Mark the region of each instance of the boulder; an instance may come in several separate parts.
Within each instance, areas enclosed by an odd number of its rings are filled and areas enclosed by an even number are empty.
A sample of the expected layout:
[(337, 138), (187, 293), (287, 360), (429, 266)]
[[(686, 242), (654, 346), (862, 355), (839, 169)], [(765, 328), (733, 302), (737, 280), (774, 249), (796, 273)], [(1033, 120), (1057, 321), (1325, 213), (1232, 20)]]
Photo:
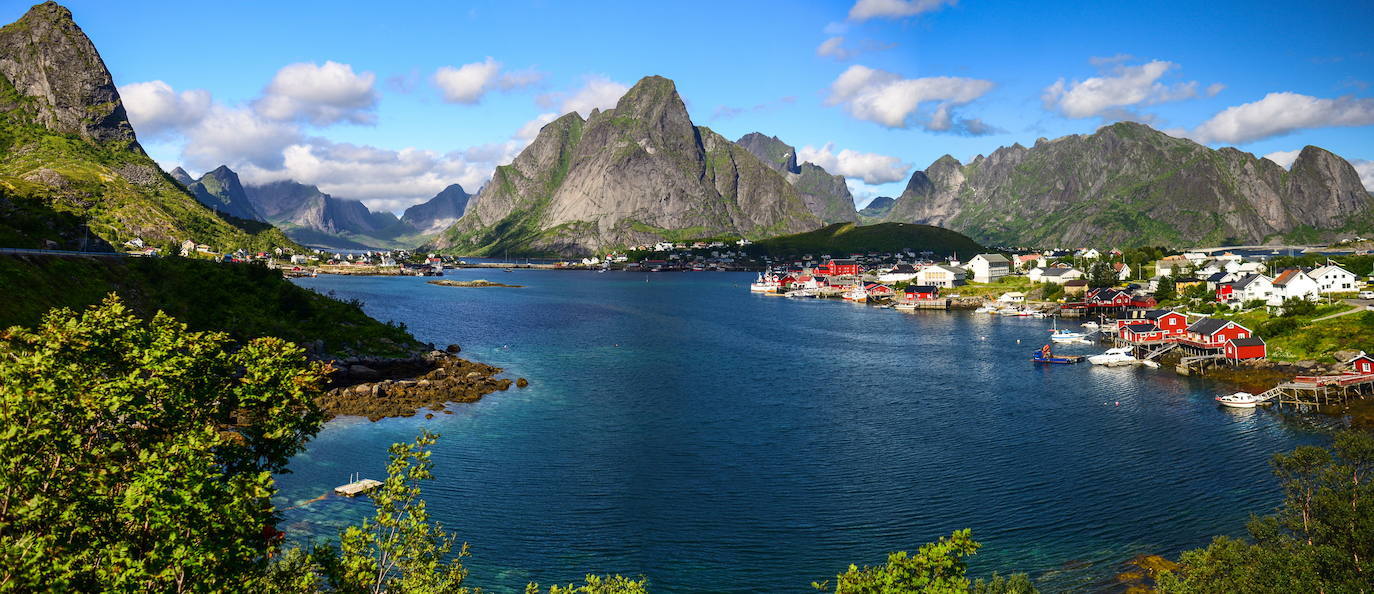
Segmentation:
[(449, 344), (445, 349), (445, 351), (451, 354), (456, 354), (461, 352), (461, 347), (456, 344)]
[(525, 378), (522, 377), (516, 380), (516, 386), (520, 388), (524, 388), (529, 385), (529, 381)]

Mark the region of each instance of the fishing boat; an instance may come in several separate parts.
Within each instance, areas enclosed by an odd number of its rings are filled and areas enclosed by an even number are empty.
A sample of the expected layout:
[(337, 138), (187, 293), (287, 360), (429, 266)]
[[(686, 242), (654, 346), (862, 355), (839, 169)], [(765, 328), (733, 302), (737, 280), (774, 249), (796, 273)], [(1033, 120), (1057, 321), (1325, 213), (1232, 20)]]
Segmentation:
[(843, 299), (854, 302), (866, 302), (868, 299), (868, 294), (862, 282), (857, 282), (852, 288), (841, 295)]
[(1216, 401), (1223, 406), (1238, 408), (1255, 408), (1260, 401), (1255, 395), (1247, 392), (1238, 392), (1231, 394), (1214, 397)]
[(1073, 331), (1068, 329), (1058, 329), (1056, 320), (1052, 329), (1050, 337), (1051, 341), (1061, 343), (1084, 342), (1086, 337), (1086, 333)]
[(1051, 345), (1047, 344), (1040, 349), (1034, 352), (1031, 361), (1040, 364), (1073, 364), (1080, 363), (1085, 357), (1077, 355), (1053, 355)]
[(912, 302), (902, 301), (903, 302), (895, 303), (893, 307), (898, 310), (916, 310), (916, 303)]
[(1137, 363), (1137, 359), (1132, 354), (1132, 347), (1121, 347), (1109, 349), (1101, 354), (1087, 357), (1090, 364), (1106, 366), (1117, 366), (1132, 365)]
[(778, 293), (781, 289), (781, 282), (780, 278), (770, 270), (759, 273), (755, 282), (750, 284), (750, 291), (760, 293)]

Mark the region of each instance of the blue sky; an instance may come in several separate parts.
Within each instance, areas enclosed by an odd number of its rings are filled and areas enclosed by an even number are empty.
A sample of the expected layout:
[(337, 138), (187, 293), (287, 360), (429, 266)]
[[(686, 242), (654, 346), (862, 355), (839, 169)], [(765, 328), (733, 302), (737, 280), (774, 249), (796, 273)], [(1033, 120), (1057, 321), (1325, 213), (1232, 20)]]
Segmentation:
[[(72, 0), (65, 3), (101, 52), (123, 94), (139, 136), (158, 162), (198, 173), (225, 162), (251, 181), (292, 178), (382, 209), (399, 210), (459, 181), (473, 193), (495, 166), (508, 161), (552, 114), (607, 105), (643, 75), (658, 74), (674, 79), (695, 121), (734, 139), (753, 130), (779, 136), (809, 158), (849, 178), (861, 205), (874, 195), (898, 195), (911, 172), (948, 153), (962, 160), (1006, 144), (1092, 131), (1117, 119), (1133, 119), (1216, 146), (1231, 146), (1284, 163), (1306, 144), (1319, 145), (1351, 160), (1374, 186), (1374, 61), (1362, 23), (1374, 23), (1374, 3), (1098, 3), (865, 0), (838, 2), (573, 3), (536, 1), (375, 3), (319, 2), (119, 2)], [(5, 23), (19, 17), (31, 3), (5, 1), (0, 10)]]

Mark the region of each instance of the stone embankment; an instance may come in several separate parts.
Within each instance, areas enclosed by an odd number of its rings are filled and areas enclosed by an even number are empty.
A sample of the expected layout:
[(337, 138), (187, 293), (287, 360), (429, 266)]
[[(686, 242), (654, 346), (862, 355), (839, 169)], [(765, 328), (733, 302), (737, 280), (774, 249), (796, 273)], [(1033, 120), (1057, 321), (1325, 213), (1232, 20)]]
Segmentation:
[(325, 392), (317, 399), (321, 407), (329, 416), (351, 415), (367, 417), (373, 421), (388, 417), (411, 416), (423, 409), (448, 413), (444, 408), (449, 403), (474, 402), (488, 394), (509, 389), (512, 384), (522, 388), (529, 384), (525, 377), (514, 380), (495, 377), (504, 370), (497, 367), (466, 360), (456, 356), (460, 349), (457, 345), (451, 345), (444, 351), (437, 350), (407, 358), (356, 357), (333, 361)]

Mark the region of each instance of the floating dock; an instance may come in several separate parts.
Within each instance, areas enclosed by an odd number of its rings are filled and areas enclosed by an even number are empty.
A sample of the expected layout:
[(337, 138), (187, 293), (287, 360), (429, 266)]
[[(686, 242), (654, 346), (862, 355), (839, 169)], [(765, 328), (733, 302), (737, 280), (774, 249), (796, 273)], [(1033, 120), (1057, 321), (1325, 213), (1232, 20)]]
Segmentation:
[(334, 493), (348, 497), (354, 497), (366, 493), (382, 486), (383, 482), (372, 479), (360, 479), (335, 488)]

